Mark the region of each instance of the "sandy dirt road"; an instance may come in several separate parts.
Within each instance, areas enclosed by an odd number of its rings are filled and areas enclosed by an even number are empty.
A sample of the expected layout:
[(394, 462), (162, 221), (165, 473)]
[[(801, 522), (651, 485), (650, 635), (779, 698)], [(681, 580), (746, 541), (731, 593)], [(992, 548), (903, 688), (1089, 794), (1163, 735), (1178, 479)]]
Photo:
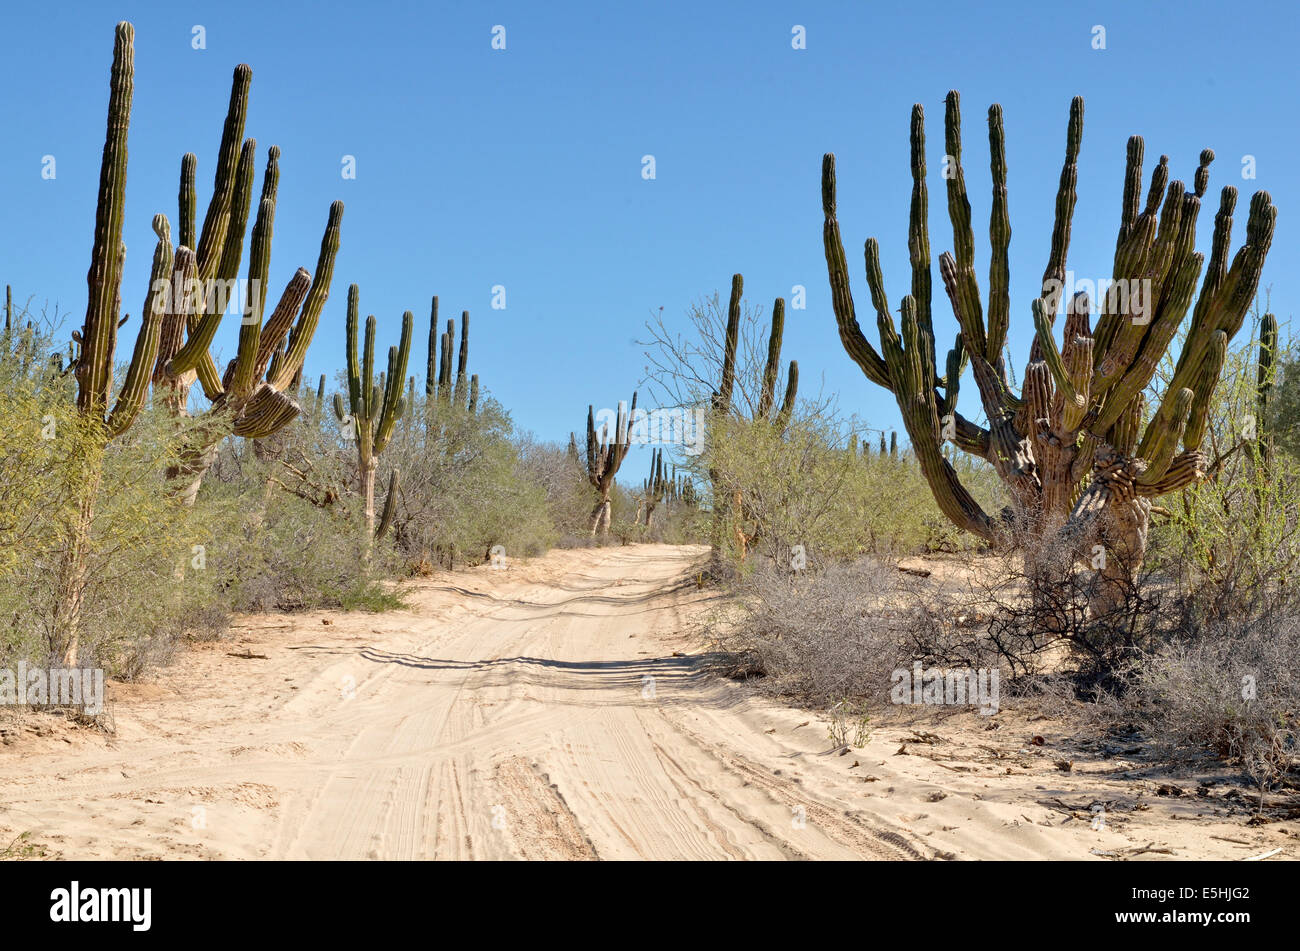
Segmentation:
[(377, 615), (335, 613), (252, 619), (241, 625), (236, 641), (187, 652), (148, 685), (120, 685), (113, 706), (117, 733), (107, 744), (82, 736), (63, 736), (19, 756), (0, 751), (0, 822), (66, 857), (160, 857), (364, 859), (623, 859), (835, 857), (902, 858), (923, 855), (898, 830), (846, 813), (844, 804), (805, 788), (803, 758), (831, 745), (817, 722), (801, 730), (807, 742), (791, 747), (765, 733), (769, 723), (745, 714), (743, 690), (714, 676), (690, 655), (684, 629), (712, 597), (691, 580), (700, 548), (640, 546), (554, 553), (518, 567), (451, 574), (410, 587), (410, 610)]
[[(0, 849), (16, 834), (51, 858), (371, 859), (858, 859), (1090, 857), (1092, 848), (1119, 849), (1189, 824), (1155, 810), (1121, 816), (1101, 832), (1066, 815), (1078, 793), (1082, 782), (1097, 796), (1098, 781), (1041, 777), (1054, 771), (984, 763), (896, 753), (902, 734), (880, 731), (864, 749), (837, 756), (820, 718), (764, 699), (711, 671), (692, 625), (716, 607), (715, 595), (693, 583), (702, 548), (646, 545), (552, 553), (530, 562), (447, 574), (408, 586), (409, 609), (377, 615), (333, 612), (243, 619), (231, 640), (187, 650), (145, 684), (115, 685), (113, 736), (58, 724), (0, 732)], [(1255, 844), (1216, 844), (1202, 835), (1196, 855), (1230, 854)], [(980, 731), (982, 749), (996, 740)]]

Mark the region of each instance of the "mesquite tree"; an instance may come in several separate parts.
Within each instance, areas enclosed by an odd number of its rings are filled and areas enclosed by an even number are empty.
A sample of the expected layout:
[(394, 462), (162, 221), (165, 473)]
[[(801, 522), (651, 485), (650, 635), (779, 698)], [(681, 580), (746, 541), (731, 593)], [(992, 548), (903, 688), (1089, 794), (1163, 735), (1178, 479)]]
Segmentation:
[(611, 517), (611, 502), (610, 495), (616, 475), (630, 448), (632, 433), (632, 420), (635, 415), (637, 395), (635, 391), (629, 408), (621, 400), (617, 411), (615, 432), (610, 434), (608, 423), (603, 424), (599, 433), (596, 428), (594, 406), (588, 406), (586, 468), (589, 481), (600, 495), (591, 515), (591, 537), (608, 535)]
[[(1236, 189), (1223, 188), (1209, 259), (1180, 355), (1152, 413), (1147, 414), (1145, 394), (1192, 302), (1204, 259), (1194, 248), (1196, 221), (1214, 153), (1202, 151), (1191, 192), (1170, 177), (1167, 157), (1161, 155), (1142, 203), (1143, 139), (1130, 137), (1113, 276), (1094, 327), (1086, 294), (1062, 302), (1083, 122), (1083, 99), (1075, 97), (1071, 106), (1051, 245), (1040, 294), (1030, 303), (1035, 333), (1018, 395), (1011, 390), (1004, 353), (1010, 313), (1006, 168), (1001, 107), (989, 107), (988, 121), (993, 187), (987, 316), (980, 303), (969, 203), (961, 160), (959, 96), (954, 90), (946, 96), (944, 177), (955, 252), (941, 254), (938, 269), (960, 331), (941, 375), (937, 372), (931, 302), (931, 268), (923, 108), (913, 106), (911, 126), (912, 189), (909, 236), (912, 292), (901, 299), (899, 327), (888, 306), (875, 238), (865, 244), (866, 275), (881, 342), (879, 353), (864, 336), (857, 320), (837, 218), (834, 154), (823, 159), (824, 244), (835, 314), (843, 346), (869, 379), (894, 393), (919, 464), (941, 510), (955, 524), (1000, 546), (1066, 551), (1069, 562), (1090, 552), (1100, 572), (1091, 603), (1094, 616), (1113, 609), (1131, 587), (1144, 555), (1153, 497), (1189, 486), (1204, 476), (1208, 464), (1200, 445), (1228, 343), (1240, 328), (1258, 285), (1277, 215), (1267, 192), (1256, 192), (1251, 202), (1245, 243), (1228, 263)], [(945, 441), (988, 461), (1006, 486), (1010, 504), (996, 516), (985, 512), (960, 481), (941, 450)], [(988, 424), (982, 428), (956, 411), (960, 376), (969, 363)], [(1053, 322), (1060, 304), (1066, 312), (1059, 346)]]
[(349, 287), (346, 320), (346, 352), (349, 400), (346, 407), (340, 394), (334, 394), (334, 410), (347, 435), (355, 439), (358, 453), (358, 476), (364, 508), (367, 541), (382, 537), (392, 520), (399, 482), (398, 469), (392, 470), (383, 516), (376, 530), (374, 489), (379, 458), (392, 436), (395, 425), (407, 410), (407, 404), (402, 395), (413, 331), (413, 314), (409, 310), (404, 313), (399, 346), (389, 348), (387, 371), (376, 381), (374, 376), (376, 319), (372, 314), (366, 320), (364, 349), (358, 362), (359, 288), (354, 284)]

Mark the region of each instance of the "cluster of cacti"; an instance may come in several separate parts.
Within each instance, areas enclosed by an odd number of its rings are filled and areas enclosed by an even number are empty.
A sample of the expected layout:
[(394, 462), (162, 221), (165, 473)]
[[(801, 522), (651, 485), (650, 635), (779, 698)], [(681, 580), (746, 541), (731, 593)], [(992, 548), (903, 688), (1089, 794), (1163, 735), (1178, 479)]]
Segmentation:
[[(771, 421), (780, 430), (785, 430), (793, 411), (798, 388), (798, 362), (793, 360), (789, 364), (783, 401), (778, 409), (774, 403), (779, 374), (785, 312), (785, 300), (778, 297), (773, 304), (767, 354), (757, 406), (754, 410), (754, 420)], [(743, 276), (735, 273), (732, 280), (723, 346), (723, 363), (719, 385), (712, 395), (712, 409), (724, 417), (732, 413), (737, 364), (737, 352), (742, 312)]]
[[(882, 430), (880, 434), (879, 445), (879, 458), (897, 458), (898, 452), (897, 432), (891, 432), (887, 434)], [(848, 449), (850, 458), (855, 459), (860, 457), (868, 460), (871, 456), (871, 446), (864, 441), (859, 452), (859, 438), (856, 432), (850, 435), (850, 443)]]
[(662, 449), (652, 450), (649, 474), (643, 482), (637, 514), (633, 524), (640, 524), (644, 519), (644, 524), (648, 529), (652, 522), (652, 516), (658, 504), (664, 500), (672, 481), (666, 473)]
[(196, 230), (195, 156), (188, 152), (181, 161), (178, 245), (174, 247), (168, 217), (155, 214), (152, 227), (158, 238), (140, 328), (124, 381), (111, 412), (107, 408), (111, 392), (125, 248), (121, 241), (127, 168), (127, 140), (133, 92), (133, 27), (123, 22), (117, 27), (106, 140), (103, 152), (92, 261), (88, 275), (89, 299), (84, 327), (72, 336), (77, 352), (78, 408), (84, 416), (103, 421), (108, 438), (127, 430), (143, 405), (151, 383), (175, 415), (186, 415), (189, 390), (196, 378), (212, 404), (183, 463), (168, 474), (191, 477), (180, 493), (191, 502), (220, 440), (226, 434), (254, 438), (269, 436), (293, 420), (301, 410), (293, 392), (329, 290), (343, 207), (337, 200), (331, 207), (314, 278), (305, 268), (298, 268), (263, 325), (278, 180), (278, 147), (270, 148), (250, 244), (247, 295), (236, 357), (220, 375), (209, 351), (227, 306), (231, 288), (236, 286), (252, 199), (256, 141), (242, 139), (252, 70), (245, 64), (235, 69), (211, 198), (200, 233)]
[(684, 473), (678, 474), (674, 465), (672, 477), (668, 480), (666, 498), (670, 511), (675, 510), (679, 505), (688, 509), (696, 508), (699, 503), (699, 497), (691, 476)]
[[(610, 495), (616, 475), (630, 448), (632, 435), (632, 420), (635, 414), (637, 396), (634, 392), (630, 406), (620, 401), (617, 412), (615, 431), (612, 435), (606, 422), (597, 433), (594, 406), (589, 406), (587, 429), (586, 469), (589, 482), (598, 492), (598, 501), (591, 514), (591, 536), (607, 535), (611, 518), (611, 502)], [(571, 434), (571, 452), (576, 452), (576, 438)]]
[[(191, 477), (179, 495), (191, 502), (221, 438), (228, 433), (252, 437), (269, 435), (290, 422), (300, 409), (288, 390), (298, 376), (328, 292), (342, 213), (342, 203), (332, 204), (315, 277), (299, 267), (264, 327), (262, 321), (278, 175), (278, 150), (272, 146), (251, 241), (248, 306), (241, 329), (237, 356), (221, 377), (208, 351), (226, 306), (229, 288), (236, 283), (252, 195), (255, 141), (242, 141), (251, 71), (245, 64), (236, 68), (211, 201), (199, 235), (195, 228), (194, 155), (184, 156), (181, 169), (179, 246), (174, 246), (167, 216), (154, 215), (155, 246), (147, 295), (125, 378), (113, 401), (113, 372), (120, 326), (121, 288), (126, 250), (122, 241), (127, 170), (127, 144), (134, 88), (134, 27), (123, 21), (116, 28), (105, 144), (103, 149), (84, 325), (72, 335), (78, 413), (106, 442), (129, 428), (144, 405), (151, 384), (165, 395), (173, 413), (184, 414), (190, 385), (197, 377), (213, 406), (187, 450), (185, 462), (167, 475)], [(85, 582), (85, 543), (99, 477), (89, 479), (70, 536), (60, 582), (60, 604), (53, 638), (70, 662), (75, 662), (81, 597)]]
[(479, 378), (477, 374), (468, 377), (467, 383), (469, 319), (469, 311), (462, 311), (460, 341), (454, 380), (452, 370), (452, 358), (456, 343), (455, 319), (449, 318), (444, 332), (439, 335), (439, 297), (434, 295), (432, 301), (425, 389), (431, 407), (435, 398), (445, 403), (464, 407), (471, 415), (476, 411), (479, 395)]
[(346, 320), (346, 352), (349, 402), (345, 405), (341, 394), (334, 394), (334, 410), (346, 436), (355, 439), (358, 455), (358, 474), (368, 538), (377, 539), (383, 536), (391, 524), (396, 504), (400, 477), (396, 467), (392, 471), (382, 518), (376, 528), (374, 490), (379, 458), (392, 436), (395, 425), (408, 408), (402, 394), (409, 356), (413, 326), (413, 313), (404, 312), (400, 344), (389, 349), (387, 371), (374, 378), (376, 319), (372, 314), (366, 320), (364, 348), (358, 360), (359, 288), (354, 284), (349, 287)]
[[(780, 432), (785, 433), (796, 402), (798, 382), (798, 362), (793, 360), (789, 364), (783, 398), (780, 407), (776, 408), (775, 397), (779, 374), (785, 314), (785, 300), (778, 297), (774, 302), (766, 357), (757, 404), (753, 409), (753, 422), (769, 422)], [(712, 393), (713, 431), (720, 429), (722, 421), (732, 415), (737, 363), (737, 352), (742, 312), (743, 277), (739, 274), (733, 274), (723, 346), (723, 363), (719, 388)], [(732, 492), (730, 498), (720, 490), (718, 472), (711, 468), (709, 473), (713, 488), (714, 540), (715, 556), (720, 550), (729, 523), (739, 559), (744, 560), (750, 540), (744, 532), (744, 507), (742, 495), (738, 490)]]
[[(955, 252), (940, 255), (940, 274), (960, 330), (942, 375), (937, 371), (931, 305), (931, 270), (923, 108), (914, 105), (911, 126), (911, 293), (901, 299), (901, 328), (887, 303), (876, 240), (865, 242), (866, 275), (882, 346), (879, 352), (866, 340), (857, 319), (836, 212), (835, 159), (828, 153), (823, 162), (824, 243), (834, 310), (843, 346), (869, 379), (894, 393), (916, 458), (941, 510), (957, 525), (1001, 546), (1051, 538), (1081, 554), (1100, 540), (1107, 553), (1093, 609), (1105, 611), (1131, 582), (1143, 556), (1152, 497), (1188, 486), (1203, 476), (1208, 465), (1200, 447), (1213, 394), (1231, 338), (1238, 332), (1257, 288), (1277, 214), (1266, 191), (1252, 198), (1245, 243), (1228, 265), (1235, 188), (1223, 188), (1209, 260), (1184, 345), (1159, 405), (1147, 419), (1145, 393), (1193, 299), (1204, 256), (1194, 250), (1196, 221), (1214, 153), (1202, 151), (1191, 192), (1170, 177), (1167, 157), (1161, 156), (1142, 204), (1143, 140), (1129, 139), (1121, 221), (1113, 266), (1114, 286), (1102, 301), (1095, 328), (1085, 294), (1067, 302), (1062, 346), (1055, 341), (1054, 319), (1065, 278), (1083, 120), (1083, 99), (1072, 101), (1051, 246), (1040, 294), (1032, 303), (1035, 333), (1019, 395), (1011, 390), (1004, 354), (1010, 311), (1008, 247), (1010, 241), (1002, 112), (996, 104), (988, 112), (992, 180), (990, 289), (986, 316), (982, 307), (974, 263), (974, 239), (961, 157), (959, 97), (954, 90), (946, 97), (945, 182)], [(999, 516), (986, 513), (962, 484), (942, 451), (945, 440), (991, 463), (1007, 488), (1011, 503)], [(989, 426), (982, 428), (956, 411), (960, 375), (969, 363)]]

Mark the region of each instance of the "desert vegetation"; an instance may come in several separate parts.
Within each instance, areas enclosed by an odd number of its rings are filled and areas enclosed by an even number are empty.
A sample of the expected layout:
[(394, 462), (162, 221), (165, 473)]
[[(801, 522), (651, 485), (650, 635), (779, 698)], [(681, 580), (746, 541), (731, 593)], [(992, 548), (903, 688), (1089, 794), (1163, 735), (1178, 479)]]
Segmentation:
[[(1277, 212), (1265, 191), (1251, 198), (1244, 244), (1231, 252), (1236, 188), (1222, 188), (1208, 263), (1194, 247), (1195, 224), (1214, 152), (1202, 151), (1191, 190), (1171, 177), (1162, 155), (1142, 202), (1143, 140), (1131, 137), (1110, 289), (1095, 303), (1086, 294), (1064, 295), (1084, 101), (1072, 102), (1043, 292), (1031, 302), (1034, 335), (1017, 393), (1006, 345), (1009, 316), (1007, 183), (1001, 108), (988, 110), (992, 183), (988, 307), (981, 306), (962, 154), (959, 95), (950, 92), (945, 115), (946, 188), (955, 252), (940, 255), (939, 270), (958, 332), (941, 373), (936, 361), (923, 108), (912, 112), (911, 285), (894, 323), (874, 238), (865, 243), (865, 270), (881, 348), (875, 348), (859, 326), (839, 224), (834, 155), (825, 155), (822, 172), (825, 255), (840, 341), (868, 379), (894, 393), (909, 439), (899, 459), (882, 451), (865, 468), (887, 468), (889, 488), (931, 496), (919, 509), (895, 502), (882, 533), (863, 512), (880, 511), (881, 489), (857, 495), (868, 483), (852, 435), (845, 453), (842, 428), (811, 407), (797, 411), (783, 434), (713, 436), (711, 464), (753, 480), (746, 512), (763, 513), (763, 534), (779, 542), (736, 583), (742, 609), (720, 624), (721, 639), (741, 657), (738, 671), (763, 674), (770, 689), (824, 707), (850, 698), (890, 709), (892, 671), (1000, 670), (1012, 694), (1065, 697), (1080, 731), (1142, 728), (1151, 748), (1175, 760), (1216, 755), (1238, 765), (1262, 788), (1293, 783), (1296, 758), (1294, 527), (1298, 509), (1290, 388), (1295, 385), (1294, 366), (1273, 314), (1256, 306)], [(960, 381), (969, 366), (978, 391), (982, 423), (961, 414), (957, 405)], [(914, 529), (938, 510), (958, 535), (919, 538)], [(928, 548), (963, 552), (915, 568), (897, 560)]]
[[(1016, 304), (1033, 338), (1018, 374), (1007, 343), (1012, 324), (1007, 158), (1001, 106), (987, 110), (991, 204), (987, 298), (980, 291), (958, 93), (946, 96), (942, 174), (953, 245), (936, 262), (956, 335), (942, 365), (931, 245), (925, 110), (913, 107), (910, 129), (909, 292), (891, 306), (876, 239), (864, 242), (865, 275), (877, 344), (860, 325), (839, 220), (835, 155), (822, 162), (823, 243), (831, 305), (822, 321), (866, 379), (894, 396), (904, 435), (857, 415), (785, 354), (787, 300), (753, 306), (735, 273), (725, 302), (717, 293), (646, 323), (645, 369), (611, 410), (588, 406), (584, 441), (550, 442), (523, 431), (469, 365), (469, 312), (444, 324), (433, 296), (421, 381), (414, 311), (363, 319), (358, 282), (330, 304), (336, 257), (345, 235), (341, 200), (327, 207), (315, 269), (295, 267), (268, 308), (281, 153), (244, 136), (253, 70), (235, 68), (204, 218), (198, 222), (197, 154), (182, 155), (175, 220), (155, 211), (149, 289), (135, 322), (122, 312), (128, 138), (135, 80), (134, 29), (124, 22), (116, 30), (84, 316), (76, 328), (7, 287), (0, 351), (0, 633), (0, 665), (98, 666), (122, 681), (142, 676), (190, 641), (221, 638), (234, 615), (327, 607), (378, 612), (403, 606), (405, 580), (565, 547), (656, 543), (708, 545), (710, 556), (691, 573), (720, 596), (708, 633), (739, 679), (795, 704), (853, 713), (859, 729), (831, 731), (847, 747), (866, 735), (869, 716), (898, 709), (898, 671), (997, 670), (1010, 696), (1048, 705), (1082, 732), (1140, 731), (1146, 747), (1167, 761), (1215, 757), (1264, 790), (1295, 787), (1300, 685), (1300, 356), (1270, 307), (1263, 276), (1278, 214), (1267, 191), (1250, 197), (1242, 242), (1233, 250), (1237, 189), (1220, 190), (1208, 255), (1194, 246), (1214, 152), (1202, 150), (1186, 187), (1163, 155), (1145, 178), (1143, 138), (1128, 139), (1118, 235), (1105, 289), (1067, 293), (1084, 102), (1070, 102), (1048, 258), (1034, 299)], [(328, 307), (343, 311), (344, 368), (305, 382), (304, 364)], [(245, 272), (237, 351), (221, 370), (212, 344)], [(977, 410), (957, 408), (963, 377), (974, 381)]]

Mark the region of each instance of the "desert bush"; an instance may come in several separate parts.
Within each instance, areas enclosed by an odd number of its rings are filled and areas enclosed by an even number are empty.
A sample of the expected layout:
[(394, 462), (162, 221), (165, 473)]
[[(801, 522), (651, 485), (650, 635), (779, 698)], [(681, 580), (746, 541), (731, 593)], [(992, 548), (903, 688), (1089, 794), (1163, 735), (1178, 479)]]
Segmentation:
[(736, 654), (747, 672), (762, 671), (764, 690), (815, 705), (828, 705), (848, 697), (883, 703), (888, 701), (891, 671), (909, 666), (914, 658), (905, 645), (912, 621), (910, 610), (899, 601), (900, 577), (894, 566), (867, 558), (852, 564), (831, 564), (823, 569), (793, 572), (766, 560), (757, 564), (738, 585), (739, 614), (720, 636), (720, 646)]
[[(716, 482), (727, 493), (739, 492), (744, 499), (744, 527), (748, 546), (760, 555), (788, 565), (794, 546), (801, 546), (805, 557), (820, 565), (857, 558), (865, 554), (898, 555), (927, 550), (968, 550), (979, 546), (979, 541), (954, 529), (938, 509), (928, 486), (905, 450), (900, 457), (836, 448), (847, 441), (838, 422), (827, 412), (814, 406), (801, 405), (783, 434), (762, 422), (730, 421), (712, 434), (709, 452), (700, 465), (712, 468)], [(1000, 489), (990, 470), (984, 475), (978, 463), (965, 463), (969, 475), (991, 504)]]
[[(203, 561), (195, 547), (220, 534), (218, 509), (185, 507), (164, 484), (161, 472), (177, 457), (176, 429), (155, 413), (143, 413), (129, 434), (101, 450), (95, 433), (87, 433), (72, 411), (65, 377), (34, 389), (7, 364), (8, 385), (0, 386), (0, 410), (16, 423), (0, 436), (0, 457), (9, 476), (0, 477), (0, 492), (6, 499), (2, 546), (7, 555), (0, 569), (0, 660), (47, 663), (58, 595), (57, 568), (67, 534), (63, 524), (76, 513), (79, 485), (87, 479), (95, 458), (103, 460), (99, 495), (89, 527), (87, 558), (88, 580), (81, 607), (85, 621), (79, 663), (103, 667), (110, 676), (131, 677), (168, 654), (177, 638), (208, 634), (225, 624), (220, 596), (212, 577), (193, 567)], [(25, 481), (36, 489), (35, 495), (13, 488)]]
[(1164, 644), (1132, 665), (1126, 676), (1126, 690), (1115, 703), (1114, 711), (1119, 720), (1137, 720), (1165, 756), (1179, 760), (1212, 754), (1239, 766), (1263, 791), (1296, 771), (1300, 722), (1300, 681), (1294, 659), (1300, 655), (1300, 604), (1291, 592), (1240, 604), (1231, 617), (1217, 616), (1202, 620), (1177, 640)]
[(460, 407), (420, 402), (394, 436), (385, 461), (401, 469), (401, 486), (393, 524), (393, 544), (409, 562), (453, 565), (486, 561), (492, 548), (500, 544), (511, 557), (535, 555), (549, 547), (557, 536), (557, 526), (551, 521), (552, 504), (561, 505), (559, 497), (547, 498), (551, 490), (528, 479), (541, 465), (534, 451), (532, 459), (515, 438), (508, 413), (496, 401), (484, 395), (472, 413)]

